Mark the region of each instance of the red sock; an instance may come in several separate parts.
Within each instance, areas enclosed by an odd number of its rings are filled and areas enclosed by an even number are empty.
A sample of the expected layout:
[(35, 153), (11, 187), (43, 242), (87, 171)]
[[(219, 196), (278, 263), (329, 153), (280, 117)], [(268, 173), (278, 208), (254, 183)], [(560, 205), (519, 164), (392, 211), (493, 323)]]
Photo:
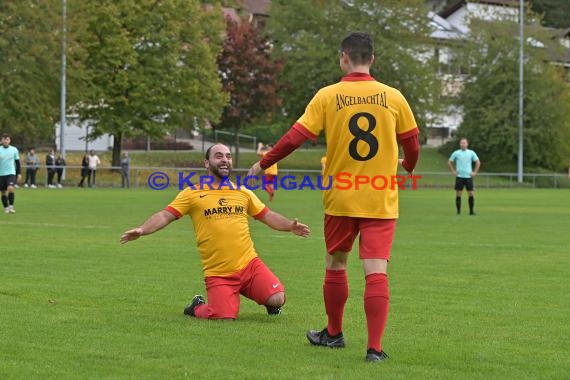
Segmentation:
[(196, 306), (194, 310), (194, 313), (196, 318), (205, 319), (209, 319), (211, 315), (210, 309), (207, 304), (201, 304), (197, 306)]
[(372, 348), (379, 352), (382, 350), (381, 340), (385, 329), (389, 308), (389, 292), (387, 275), (382, 273), (374, 273), (367, 276), (364, 295), (364, 305), (367, 322), (368, 332), (368, 348)]
[(335, 270), (327, 269), (324, 281), (323, 292), (325, 307), (328, 318), (328, 324), (327, 328), (329, 335), (333, 336), (343, 331), (342, 330), (342, 323), (345, 305), (348, 298), (349, 291), (346, 270)]

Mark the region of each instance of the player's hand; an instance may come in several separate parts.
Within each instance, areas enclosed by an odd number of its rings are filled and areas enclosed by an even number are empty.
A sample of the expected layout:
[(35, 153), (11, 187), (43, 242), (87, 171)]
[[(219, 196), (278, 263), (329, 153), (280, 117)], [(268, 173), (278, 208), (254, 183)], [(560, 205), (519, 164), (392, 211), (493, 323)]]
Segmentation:
[(295, 218), (293, 221), (293, 224), (291, 228), (291, 232), (292, 232), (296, 235), (303, 237), (308, 237), (310, 233), (310, 230), (308, 226), (302, 223), (298, 222), (298, 219)]
[(471, 177), (475, 177), (477, 174), (477, 172), (471, 172)]
[(451, 172), (453, 176), (457, 176), (457, 172), (454, 170), (451, 171)]
[(143, 231), (142, 228), (135, 228), (124, 232), (120, 239), (120, 243), (123, 244), (128, 243), (126, 242), (132, 241), (137, 239), (143, 235)]
[(410, 175), (412, 175), (414, 171), (413, 169), (410, 173), (403, 165), (403, 163), (404, 159), (398, 159), (398, 164)]
[[(248, 177), (256, 177), (260, 174), (262, 170), (260, 166), (260, 162), (258, 161), (252, 165), (247, 174)], [(256, 180), (253, 178), (249, 178), (247, 182), (247, 184), (250, 188), (254, 186), (255, 186)]]

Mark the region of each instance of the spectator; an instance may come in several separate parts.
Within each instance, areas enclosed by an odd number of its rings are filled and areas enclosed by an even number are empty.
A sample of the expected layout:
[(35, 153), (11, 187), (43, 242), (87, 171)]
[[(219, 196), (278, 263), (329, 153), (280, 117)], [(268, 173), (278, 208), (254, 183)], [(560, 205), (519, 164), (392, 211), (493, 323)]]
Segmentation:
[(97, 166), (101, 164), (101, 162), (98, 156), (96, 155), (94, 150), (91, 150), (88, 157), (88, 186), (91, 187), (95, 187), (96, 185), (96, 174)]
[(55, 171), (55, 154), (53, 149), (50, 149), (49, 153), (46, 156), (46, 160), (45, 162), (47, 170), (47, 180), (48, 188), (53, 188), (57, 187), (53, 184), (53, 180), (56, 172)]
[(124, 187), (130, 188), (130, 159), (128, 155), (128, 152), (124, 152), (121, 161), (121, 170), (122, 184), (122, 188), (126, 188)]
[(57, 186), (58, 188), (62, 188), (62, 179), (64, 171), (66, 164), (65, 158), (59, 153), (55, 161), (56, 170), (57, 178)]
[(84, 187), (84, 181), (87, 176), (88, 178), (89, 170), (89, 155), (85, 154), (82, 159), (81, 179), (79, 183), (78, 182), (78, 187)]
[(36, 181), (36, 176), (38, 169), (40, 165), (40, 161), (35, 152), (35, 148), (31, 148), (26, 156), (26, 175), (24, 188), (25, 187), (37, 188)]

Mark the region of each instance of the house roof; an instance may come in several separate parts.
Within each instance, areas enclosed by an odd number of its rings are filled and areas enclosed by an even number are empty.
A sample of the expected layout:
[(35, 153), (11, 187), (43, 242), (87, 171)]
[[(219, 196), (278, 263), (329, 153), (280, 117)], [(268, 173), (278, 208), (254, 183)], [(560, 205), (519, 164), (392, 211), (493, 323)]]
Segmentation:
[(458, 10), (465, 6), (468, 2), (473, 3), (511, 7), (519, 5), (519, 0), (470, 0), (472, 1), (464, 0), (457, 0), (448, 7), (443, 10), (444, 11), (439, 12), (439, 15), (444, 18), (447, 18)]
[(228, 18), (236, 22), (240, 22), (241, 20), (240, 14), (244, 12), (252, 16), (262, 16), (267, 17), (271, 0), (239, 0), (237, 7), (223, 7), (223, 12), (224, 18)]
[(466, 5), (466, 1), (464, 0), (459, 0), (454, 3), (453, 3), (438, 14), (440, 16), (445, 19), (447, 19), (447, 18), (465, 5)]
[(519, 4), (519, 0), (473, 0), (472, 3), (479, 3), (492, 5), (507, 6), (513, 7), (514, 6), (518, 6)]
[(271, 2), (271, 0), (243, 0), (243, 7), (251, 14), (268, 16), (269, 9)]
[(430, 19), (430, 24), (434, 27), (434, 31), (431, 33), (431, 37), (436, 39), (447, 40), (459, 39), (465, 37), (465, 32), (459, 29), (437, 14), (433, 12), (429, 12), (428, 16)]

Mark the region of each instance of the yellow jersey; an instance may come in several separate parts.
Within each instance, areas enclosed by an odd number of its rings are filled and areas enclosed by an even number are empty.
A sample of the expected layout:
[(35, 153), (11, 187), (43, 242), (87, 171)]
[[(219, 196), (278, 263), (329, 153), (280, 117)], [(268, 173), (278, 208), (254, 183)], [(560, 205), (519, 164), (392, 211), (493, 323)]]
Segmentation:
[(326, 167), (326, 160), (327, 160), (326, 156), (323, 156), (320, 161), (321, 165), (321, 174), (324, 175), (324, 170)]
[(248, 215), (258, 219), (264, 216), (269, 210), (254, 193), (246, 189), (236, 189), (238, 185), (232, 184), (233, 190), (228, 187), (217, 189), (214, 185), (214, 190), (206, 188), (202, 190), (189, 188), (184, 189), (165, 209), (178, 218), (188, 214), (191, 218), (205, 276), (227, 276), (242, 270), (252, 260), (257, 256), (249, 229)]
[(325, 135), (327, 145), (324, 183), (328, 183), (328, 177), (333, 176), (333, 186), (328, 190), (323, 191), (324, 213), (331, 215), (386, 219), (398, 218), (398, 186), (388, 186), (382, 190), (375, 189), (371, 184), (359, 186), (358, 191), (354, 183), (348, 190), (346, 183), (342, 183), (339, 190), (335, 178), (341, 172), (343, 181), (355, 181), (356, 176), (368, 177), (371, 181), (374, 176), (383, 176), (389, 182), (397, 174), (398, 152), (397, 136), (412, 136), (418, 132), (413, 114), (405, 98), (398, 90), (376, 81), (370, 75), (362, 73), (353, 73), (346, 76), (338, 83), (322, 88), (308, 104), (303, 115), (296, 122), (317, 137), (322, 131)]

